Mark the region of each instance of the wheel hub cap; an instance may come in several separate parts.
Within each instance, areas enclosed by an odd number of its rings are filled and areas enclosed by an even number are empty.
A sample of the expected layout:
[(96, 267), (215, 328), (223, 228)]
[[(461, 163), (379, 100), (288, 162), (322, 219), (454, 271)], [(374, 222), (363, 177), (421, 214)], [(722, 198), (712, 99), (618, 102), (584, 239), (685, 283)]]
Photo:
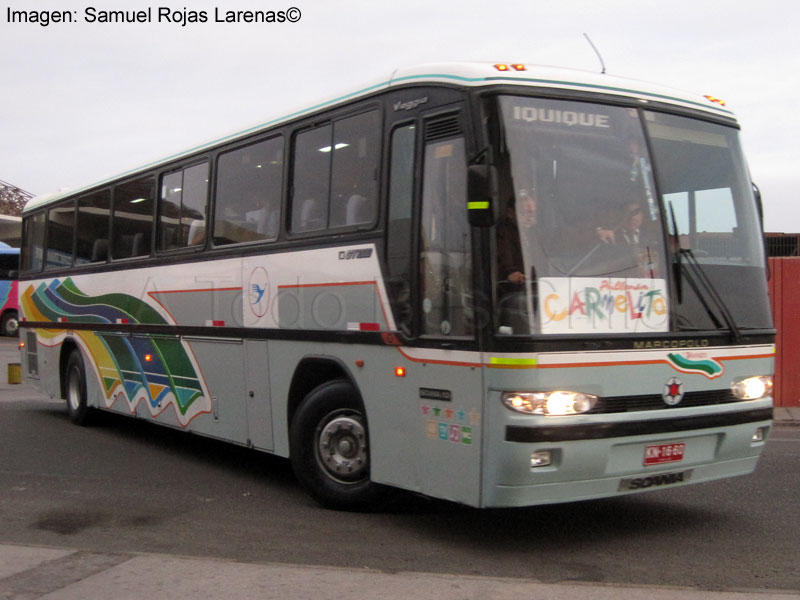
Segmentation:
[(344, 415), (333, 418), (322, 427), (318, 439), (318, 454), (325, 469), (337, 479), (353, 482), (362, 479), (368, 466), (367, 454), (366, 431), (358, 416)]

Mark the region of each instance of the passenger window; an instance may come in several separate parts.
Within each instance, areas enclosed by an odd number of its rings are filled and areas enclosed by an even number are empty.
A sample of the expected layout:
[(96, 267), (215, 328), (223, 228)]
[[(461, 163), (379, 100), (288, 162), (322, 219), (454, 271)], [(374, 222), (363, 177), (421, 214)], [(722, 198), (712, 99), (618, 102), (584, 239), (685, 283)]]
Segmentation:
[(307, 232), (321, 230), (327, 227), (331, 156), (333, 149), (331, 138), (332, 127), (327, 125), (297, 135), (295, 143), (293, 162), (293, 178), (294, 188), (293, 192), (291, 230), (295, 232)]
[(222, 154), (218, 160), (214, 230), (214, 244), (221, 245), (246, 242), (275, 240), (279, 234), (282, 190), (283, 156), (283, 137), (277, 137)]
[(148, 176), (115, 187), (113, 200), (112, 233), (113, 240), (112, 253), (112, 259), (122, 259), (149, 255), (151, 251), (151, 239), (153, 224), (154, 194), (154, 177)]
[(204, 244), (206, 237), (206, 210), (208, 190), (208, 163), (203, 163), (162, 176), (159, 204), (159, 250), (171, 250)]
[(74, 201), (66, 205), (53, 208), (48, 211), (47, 240), (47, 248), (45, 269), (49, 270), (70, 267), (72, 263), (73, 246), (75, 226), (75, 207)]
[(368, 225), (373, 222), (377, 213), (377, 179), (380, 138), (380, 120), (378, 110), (351, 116), (317, 128), (299, 133), (296, 137), (293, 158), (293, 190), (291, 231), (301, 233), (339, 227)]
[(109, 226), (110, 204), (110, 190), (103, 190), (93, 194), (79, 198), (76, 231), (77, 240), (75, 261), (75, 265), (100, 262), (107, 262), (109, 251)]
[(380, 126), (378, 111), (372, 111), (335, 122), (332, 157), (332, 183), (329, 227), (349, 226), (371, 224), (375, 217), (377, 205), (377, 175), (379, 154)]
[(25, 219), (24, 225), (25, 231), (24, 235), (25, 243), (22, 265), (22, 270), (36, 272), (42, 270), (44, 255), (46, 212), (40, 212)]

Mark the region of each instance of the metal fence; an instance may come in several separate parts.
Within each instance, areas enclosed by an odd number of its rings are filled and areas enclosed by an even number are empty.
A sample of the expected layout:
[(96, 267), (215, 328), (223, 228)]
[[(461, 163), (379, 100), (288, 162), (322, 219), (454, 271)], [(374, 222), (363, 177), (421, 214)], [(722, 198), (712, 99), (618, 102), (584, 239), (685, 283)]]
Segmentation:
[(774, 322), (777, 329), (775, 376), (775, 386), (774, 390), (776, 406), (789, 407), (800, 407), (800, 344), (796, 343), (800, 335), (800, 257), (769, 257), (770, 273), (769, 289)]

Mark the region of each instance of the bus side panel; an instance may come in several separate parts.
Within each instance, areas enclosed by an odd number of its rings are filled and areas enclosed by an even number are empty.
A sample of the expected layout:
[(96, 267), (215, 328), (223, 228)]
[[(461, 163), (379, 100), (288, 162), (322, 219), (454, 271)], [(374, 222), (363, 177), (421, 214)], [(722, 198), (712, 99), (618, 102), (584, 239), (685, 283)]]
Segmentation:
[[(476, 506), (479, 502), (480, 484), (480, 453), (482, 436), (481, 393), (481, 368), (416, 362), (395, 347), (355, 344), (340, 344), (276, 341), (270, 343), (270, 364), (275, 430), (275, 453), (285, 456), (289, 454), (289, 421), (286, 403), (281, 400), (288, 397), (293, 373), (304, 358), (334, 361), (358, 388), (366, 411), (370, 438), (371, 477), (373, 481), (433, 496)], [(402, 377), (395, 374), (398, 367), (406, 369)], [(439, 359), (445, 361), (446, 352), (438, 351)]]
[[(475, 506), (480, 504), (480, 462), (483, 433), (482, 371), (478, 353), (463, 353), (437, 350), (424, 352), (425, 362), (410, 349), (387, 348), (387, 352), (373, 353), (369, 361), (377, 364), (358, 376), (369, 414), (372, 439), (372, 476), (374, 480), (440, 498)], [(397, 367), (403, 367), (403, 376), (396, 376)], [(385, 359), (374, 360), (382, 355)]]
[(243, 444), (248, 442), (247, 405), (244, 392), (245, 372), (245, 359), (243, 340), (191, 339), (189, 343), (198, 363), (210, 395), (211, 412), (203, 418), (194, 420), (191, 424), (191, 430), (208, 436)]

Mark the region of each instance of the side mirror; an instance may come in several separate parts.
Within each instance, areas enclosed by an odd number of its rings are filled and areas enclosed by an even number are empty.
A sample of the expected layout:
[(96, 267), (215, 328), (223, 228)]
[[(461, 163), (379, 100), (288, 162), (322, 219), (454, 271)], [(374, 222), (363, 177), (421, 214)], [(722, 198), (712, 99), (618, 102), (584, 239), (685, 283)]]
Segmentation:
[(763, 229), (763, 222), (764, 218), (763, 213), (763, 205), (762, 198), (760, 190), (757, 185), (753, 182), (751, 182), (752, 187), (760, 221)]
[(467, 176), (468, 192), (468, 212), (470, 225), (477, 227), (488, 227), (494, 225), (494, 208), (497, 196), (496, 169), (490, 165), (481, 164), (469, 166)]

